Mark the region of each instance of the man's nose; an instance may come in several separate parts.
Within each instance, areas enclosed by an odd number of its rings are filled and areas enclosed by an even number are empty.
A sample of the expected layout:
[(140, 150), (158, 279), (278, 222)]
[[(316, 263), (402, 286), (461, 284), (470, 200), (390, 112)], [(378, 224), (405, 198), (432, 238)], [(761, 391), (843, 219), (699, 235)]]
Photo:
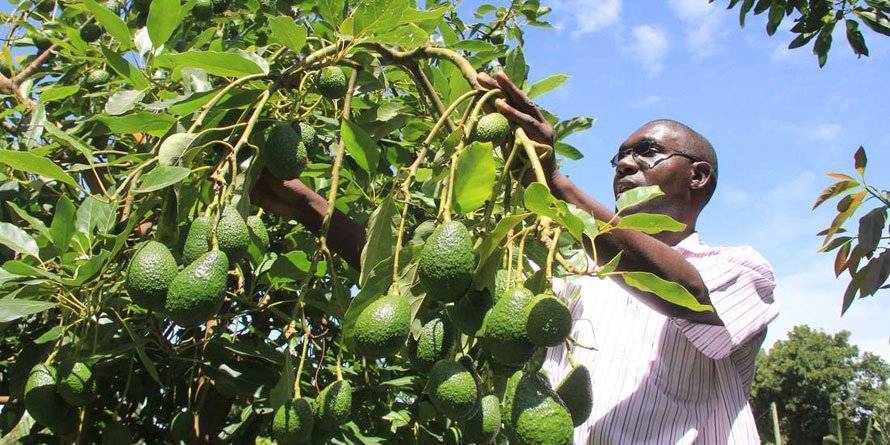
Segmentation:
[(627, 176), (633, 174), (639, 170), (639, 166), (634, 158), (633, 154), (628, 153), (618, 159), (615, 169), (616, 171), (616, 176), (621, 177)]

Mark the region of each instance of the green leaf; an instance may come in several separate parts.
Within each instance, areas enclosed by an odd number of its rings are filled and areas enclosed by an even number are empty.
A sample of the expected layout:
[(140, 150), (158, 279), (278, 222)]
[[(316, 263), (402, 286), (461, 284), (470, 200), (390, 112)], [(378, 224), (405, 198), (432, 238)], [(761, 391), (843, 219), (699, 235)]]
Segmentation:
[(685, 231), (686, 225), (677, 221), (668, 215), (644, 213), (637, 213), (621, 217), (617, 227), (623, 229), (637, 230), (649, 234), (654, 234), (666, 231), (675, 232)]
[(578, 149), (571, 145), (561, 142), (557, 142), (554, 146), (554, 151), (559, 154), (571, 160), (581, 160), (584, 156)]
[(380, 151), (376, 143), (365, 130), (358, 125), (348, 120), (343, 120), (340, 133), (349, 154), (363, 170), (371, 174), (372, 169), (376, 169), (379, 159)]
[(88, 159), (92, 159), (93, 156), (91, 147), (84, 143), (77, 138), (60, 129), (53, 123), (48, 121), (44, 126), (46, 133), (58, 142), (64, 145), (71, 147), (79, 152)]
[(744, 28), (745, 24), (745, 19), (747, 14), (751, 9), (754, 5), (755, 0), (744, 0), (744, 2), (740, 8), (739, 15), (739, 19), (740, 27)]
[(71, 96), (78, 92), (80, 89), (80, 85), (59, 85), (57, 84), (43, 90), (40, 94), (40, 101), (44, 103), (61, 100)]
[(21, 208), (12, 201), (7, 201), (6, 203), (16, 214), (27, 222), (30, 227), (38, 231), (41, 235), (47, 239), (50, 239), (50, 235), (49, 230), (41, 220), (34, 217), (29, 214), (25, 210)]
[(412, 2), (401, 0), (360, 0), (353, 13), (353, 36), (359, 36), (365, 34), (375, 34), (384, 31), (390, 31), (399, 25), (401, 16), (404, 11), (411, 9)]
[(369, 217), (366, 242), (361, 253), (361, 268), (358, 286), (363, 287), (367, 282), (370, 273), (383, 261), (391, 261), (393, 254), (393, 247), (395, 240), (392, 228), (396, 208), (393, 199), (390, 195), (374, 211)]
[(556, 74), (541, 80), (533, 84), (529, 89), (527, 94), (529, 98), (533, 98), (557, 88), (567, 81), (571, 77), (564, 74)]
[(491, 197), (496, 177), (496, 171), (492, 144), (475, 142), (463, 150), (458, 159), (455, 172), (453, 198), (454, 209), (460, 213), (469, 213), (479, 208)]
[(8, 298), (4, 298), (0, 300), (0, 323), (7, 323), (22, 317), (45, 311), (56, 306), (56, 303), (42, 301)]
[(520, 86), (525, 82), (529, 69), (525, 61), (524, 54), (521, 47), (512, 47), (507, 53), (504, 71), (514, 84)]
[(4, 245), (17, 253), (29, 255), (39, 259), (39, 250), (36, 241), (25, 231), (10, 223), (4, 222), (0, 222), (0, 244)]
[(49, 159), (35, 155), (29, 152), (6, 150), (0, 150), (0, 163), (5, 164), (14, 169), (38, 175), (65, 183), (78, 188), (77, 182), (60, 167)]
[(867, 191), (863, 190), (854, 194), (848, 195), (838, 203), (839, 207), (839, 212), (834, 219), (826, 233), (823, 245), (827, 244), (835, 233), (839, 230), (846, 220), (852, 215), (862, 202), (866, 195)]
[(26, 131), (21, 134), (19, 140), (22, 144), (22, 148), (27, 149), (38, 147), (42, 136), (44, 132), (44, 128), (48, 123), (44, 104), (41, 102), (37, 102), (29, 117)]
[(293, 18), (287, 16), (269, 17), (269, 27), (273, 39), (277, 41), (299, 55), (306, 43), (307, 33), (306, 28), (297, 25)]
[(524, 193), (524, 204), (527, 209), (541, 216), (548, 217), (566, 228), (571, 235), (579, 242), (584, 242), (583, 236), (585, 225), (583, 221), (571, 212), (567, 203), (552, 196), (545, 185), (538, 183), (532, 183), (526, 189)]
[(820, 193), (812, 207), (813, 210), (829, 199), (840, 194), (849, 189), (859, 185), (858, 181), (852, 180), (844, 180), (837, 182), (828, 187)]
[(693, 295), (685, 288), (679, 284), (665, 280), (650, 272), (645, 272), (635, 271), (633, 272), (621, 272), (619, 273), (627, 285), (633, 287), (642, 291), (652, 293), (664, 300), (691, 310), (697, 312), (714, 312), (713, 306), (700, 304)]
[(158, 385), (163, 386), (163, 385), (157, 371), (156, 366), (145, 351), (143, 343), (144, 341), (142, 337), (137, 337), (133, 332), (130, 326), (125, 319), (118, 317), (119, 322), (120, 321), (130, 337), (140, 359), (149, 375), (153, 378)]
[(506, 216), (500, 220), (492, 231), (485, 236), (476, 250), (478, 259), (476, 272), (479, 272), (492, 254), (497, 250), (501, 242), (507, 235), (509, 231), (513, 228), (521, 221), (531, 214), (526, 213), (521, 214), (515, 214)]
[(770, 37), (774, 34), (785, 15), (785, 0), (773, 0), (770, 6), (767, 27), (767, 33)]
[(81, 204), (76, 213), (76, 227), (78, 231), (86, 235), (90, 235), (95, 228), (100, 233), (108, 233), (115, 224), (116, 208), (115, 204), (100, 201), (93, 196), (88, 196)]
[(177, 68), (188, 67), (203, 69), (210, 74), (223, 77), (243, 77), (249, 75), (264, 73), (262, 68), (252, 61), (236, 53), (213, 51), (189, 51), (184, 53), (174, 54), (165, 54), (158, 57), (158, 63)]
[(293, 398), (294, 381), (295, 373), (293, 366), (292, 351), (294, 350), (296, 342), (304, 337), (299, 336), (294, 336), (289, 342), (289, 346), (285, 349), (284, 360), (282, 366), (281, 376), (275, 386), (270, 389), (269, 396), (269, 406), (274, 409), (278, 409), (277, 408)]
[(150, 88), (150, 83), (147, 77), (138, 69), (118, 54), (110, 49), (103, 46), (101, 50), (109, 66), (120, 76), (128, 80), (133, 87), (138, 90), (144, 90)]
[(146, 26), (154, 48), (159, 48), (169, 39), (179, 25), (182, 18), (180, 12), (181, 5), (178, 0), (152, 0), (149, 11)]
[(99, 115), (98, 120), (107, 126), (111, 132), (118, 134), (124, 134), (145, 133), (159, 137), (164, 135), (176, 122), (175, 118), (166, 114), (154, 113), (145, 111), (141, 111), (123, 116), (117, 116)]
[(854, 162), (855, 168), (859, 175), (864, 175), (867, 164), (867, 157), (864, 149), (861, 145), (857, 150), (854, 155)]
[(496, 46), (488, 42), (481, 40), (463, 40), (450, 46), (452, 50), (459, 50), (473, 52), (491, 51), (498, 50)]
[(832, 43), (832, 33), (836, 22), (832, 21), (823, 25), (823, 26), (818, 35), (814, 44), (813, 53), (817, 55), (820, 68), (824, 66), (827, 61), (827, 56)]
[(621, 258), (624, 251), (619, 251), (613, 258), (609, 260), (609, 262), (602, 266), (601, 270), (600, 268), (601, 273), (607, 274), (616, 271), (620, 263)]
[(862, 34), (859, 30), (859, 24), (854, 20), (847, 19), (845, 22), (846, 26), (846, 34), (848, 42), (856, 55), (861, 56), (863, 55), (868, 56), (869, 52)]
[(139, 90), (126, 90), (122, 91), (118, 91), (111, 95), (105, 105), (104, 112), (110, 115), (120, 115), (132, 110), (135, 106), (144, 96), (146, 92)]
[(387, 32), (378, 33), (373, 40), (377, 42), (389, 45), (396, 45), (404, 49), (413, 49), (421, 46), (429, 41), (430, 34), (415, 24), (409, 23), (398, 27)]
[(870, 10), (856, 9), (854, 12), (868, 27), (877, 32), (886, 36), (890, 36), (890, 19), (885, 15), (879, 11), (875, 10)]
[(189, 159), (183, 160), (187, 150), (196, 137), (195, 133), (176, 133), (166, 138), (161, 144), (158, 153), (158, 161), (160, 165), (173, 165), (179, 163), (182, 159), (184, 164), (188, 166)]
[(664, 194), (658, 186), (647, 186), (643, 187), (636, 187), (620, 194), (616, 202), (616, 207), (619, 212), (631, 207), (639, 205)]
[(188, 177), (190, 173), (190, 169), (184, 167), (163, 165), (159, 165), (140, 178), (139, 184), (134, 191), (134, 193), (146, 193), (156, 191), (177, 183)]
[(570, 119), (558, 122), (554, 129), (556, 140), (561, 140), (574, 133), (588, 129), (594, 124), (595, 119), (587, 117), (575, 117)]
[(59, 199), (56, 204), (52, 221), (49, 230), (52, 241), (61, 256), (66, 252), (71, 239), (76, 230), (75, 225), (75, 218), (76, 210), (74, 205), (69, 198), (63, 195)]
[(125, 50), (130, 48), (133, 44), (130, 32), (126, 24), (118, 15), (92, 0), (84, 0), (84, 4), (93, 14), (100, 25), (106, 29), (108, 33), (122, 45), (121, 48)]

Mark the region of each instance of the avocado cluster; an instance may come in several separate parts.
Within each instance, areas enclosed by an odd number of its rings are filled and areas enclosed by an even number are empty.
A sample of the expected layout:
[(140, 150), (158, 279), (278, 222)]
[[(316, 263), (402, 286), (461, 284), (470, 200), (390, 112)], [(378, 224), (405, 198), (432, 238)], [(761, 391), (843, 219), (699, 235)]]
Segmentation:
[(76, 409), (88, 405), (96, 397), (96, 384), (90, 367), (82, 362), (65, 363), (61, 368), (43, 363), (38, 363), (29, 371), (24, 389), (24, 404), (33, 419), (58, 434), (65, 434), (74, 431), (76, 427)]

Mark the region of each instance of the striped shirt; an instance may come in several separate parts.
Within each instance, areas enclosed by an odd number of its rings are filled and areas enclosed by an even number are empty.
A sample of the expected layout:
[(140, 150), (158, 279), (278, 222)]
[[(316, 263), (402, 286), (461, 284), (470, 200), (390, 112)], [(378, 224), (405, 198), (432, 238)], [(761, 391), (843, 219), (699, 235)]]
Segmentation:
[[(773, 302), (774, 277), (770, 264), (751, 247), (709, 247), (694, 233), (673, 247), (699, 271), (708, 290), (711, 302), (724, 326), (705, 325), (665, 316), (647, 306), (613, 280), (587, 276), (555, 282), (555, 291), (567, 298), (578, 292), (570, 307), (574, 321), (572, 335), (581, 344), (573, 350), (574, 360), (590, 369), (593, 390), (593, 410), (589, 418), (574, 431), (574, 444), (751, 444), (760, 442), (752, 413), (747, 401), (754, 373), (755, 358), (766, 333), (766, 325), (778, 315), (777, 304)], [(543, 368), (555, 387), (570, 370), (564, 345), (550, 349)]]

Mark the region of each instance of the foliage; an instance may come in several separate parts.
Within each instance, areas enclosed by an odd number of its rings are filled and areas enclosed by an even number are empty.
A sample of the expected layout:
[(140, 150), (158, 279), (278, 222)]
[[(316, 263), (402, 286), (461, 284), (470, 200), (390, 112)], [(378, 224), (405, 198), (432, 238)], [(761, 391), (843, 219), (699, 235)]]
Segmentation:
[(827, 56), (832, 44), (832, 34), (837, 24), (842, 23), (845, 28), (845, 34), (853, 52), (859, 57), (870, 54), (860, 27), (861, 22), (875, 32), (890, 37), (890, 1), (884, 0), (728, 0), (727, 10), (739, 5), (739, 18), (740, 26), (744, 26), (746, 17), (753, 9), (754, 16), (766, 12), (768, 16), (766, 30), (769, 36), (774, 34), (785, 17), (794, 16), (794, 26), (789, 30), (797, 35), (788, 46), (789, 49), (799, 48), (814, 40), (813, 52), (817, 57), (819, 66), (823, 67), (827, 61)]
[[(841, 197), (836, 206), (837, 214), (829, 227), (817, 235), (825, 237), (819, 252), (828, 252), (837, 250), (834, 263), (834, 273), (838, 277), (846, 271), (850, 279), (843, 298), (841, 313), (845, 312), (857, 297), (861, 298), (873, 295), (880, 290), (890, 287), (885, 284), (890, 276), (890, 240), (890, 226), (886, 226), (890, 209), (890, 190), (880, 190), (866, 182), (867, 157), (864, 148), (859, 147), (854, 156), (855, 177), (841, 173), (828, 173), (828, 177), (838, 180), (821, 193), (814, 204), (813, 210), (831, 198)], [(846, 230), (843, 226), (860, 207), (871, 200), (878, 206), (871, 209), (860, 218), (858, 227), (855, 232)]]
[[(550, 11), (536, 0), (513, 1), (506, 7), (483, 5), (475, 12), (477, 23), (463, 23), (451, 3), (428, 0), (422, 10), (409, 0), (221, 0), (181, 3), (177, 0), (85, 1), (25, 0), (8, 16), (12, 46), (0, 54), (9, 75), (0, 75), (2, 137), (0, 143), (0, 317), (5, 361), (0, 362), (2, 389), (19, 401), (28, 372), (36, 363), (82, 362), (91, 368), (98, 394), (80, 412), (77, 439), (92, 443), (116, 430), (151, 443), (169, 443), (174, 417), (178, 438), (194, 414), (193, 440), (249, 443), (269, 435), (275, 409), (315, 396), (334, 381), (348, 381), (353, 391), (349, 421), (315, 439), (337, 443), (436, 442), (459, 440), (459, 424), (440, 415), (419, 421), (428, 375), (412, 367), (405, 351), (378, 360), (366, 358), (349, 337), (361, 312), (388, 294), (409, 300), (412, 335), (429, 319), (445, 315), (451, 303), (425, 300), (426, 289), (416, 282), (418, 256), (433, 226), (455, 219), (466, 225), (473, 239), (472, 291), (493, 291), (498, 269), (506, 269), (511, 284), (542, 292), (553, 277), (570, 273), (621, 274), (612, 267), (590, 264), (578, 244), (617, 228), (552, 196), (543, 182), (525, 186), (509, 173), (521, 150), (529, 168), (542, 180), (539, 156), (582, 157), (564, 138), (591, 125), (590, 117), (561, 118), (548, 114), (558, 134), (553, 149), (514, 131), (502, 151), (469, 138), (483, 107), (500, 93), (478, 90), (474, 73), (499, 67), (532, 96), (548, 92), (566, 80), (560, 75), (530, 83), (523, 54), (524, 26), (549, 26), (542, 18)], [(279, 123), (315, 132), (300, 179), (327, 198), (330, 205), (317, 236), (300, 224), (255, 210), (248, 193), (262, 170), (262, 155), (271, 128)], [(152, 311), (135, 304), (123, 283), (130, 260), (147, 239), (166, 245), (183, 268), (174, 279), (179, 325), (171, 320), (169, 304)], [(368, 228), (360, 272), (328, 250), (328, 230), (334, 208)], [(470, 361), (485, 395), (496, 392), (494, 371), (478, 338), (463, 336), (448, 353)], [(4, 406), (0, 428), (10, 442), (50, 434), (17, 404)], [(229, 247), (229, 267), (196, 291), (190, 285), (207, 277), (207, 269), (182, 258), (205, 258), (207, 249)], [(691, 302), (689, 291), (653, 276), (635, 277), (634, 286), (682, 304)], [(318, 72), (336, 64), (348, 80), (344, 97), (331, 99), (318, 92)], [(629, 230), (682, 230), (683, 226), (670, 218), (640, 214)], [(643, 187), (621, 198), (621, 212), (659, 194)], [(185, 308), (197, 293), (214, 312), (209, 319)], [(102, 35), (88, 45), (79, 30), (98, 23)], [(254, 221), (259, 214), (268, 229), (268, 244)]]
[(779, 410), (780, 430), (787, 443), (821, 443), (823, 438), (833, 432), (832, 421), (838, 413), (845, 413), (844, 417), (857, 437), (863, 437), (870, 424), (879, 420), (886, 422), (886, 407), (890, 402), (890, 366), (878, 356), (868, 353), (860, 355), (857, 347), (849, 344), (849, 332), (842, 331), (832, 336), (800, 324), (790, 331), (787, 340), (780, 340), (766, 353), (760, 353), (752, 388), (752, 407), (758, 420), (758, 429), (764, 442), (772, 438), (773, 430), (769, 414), (770, 403), (776, 402)]

